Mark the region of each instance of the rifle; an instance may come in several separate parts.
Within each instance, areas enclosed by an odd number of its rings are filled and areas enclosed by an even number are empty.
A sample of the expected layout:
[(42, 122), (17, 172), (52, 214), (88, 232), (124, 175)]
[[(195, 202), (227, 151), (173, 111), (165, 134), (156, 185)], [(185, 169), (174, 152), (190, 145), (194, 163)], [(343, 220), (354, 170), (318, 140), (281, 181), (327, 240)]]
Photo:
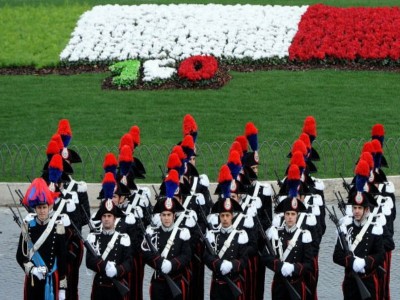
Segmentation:
[[(227, 275), (223, 275), (222, 277), (225, 282), (227, 282), (228, 285), (231, 291), (235, 298), (235, 299), (240, 296), (241, 296), (243, 292), (242, 291)], [(218, 256), (217, 255), (214, 250), (209, 241), (203, 233), (200, 226), (196, 221), (196, 226), (199, 231), (208, 251), (214, 256)], [(209, 228), (206, 218), (204, 214), (204, 212), (200, 206), (200, 210), (201, 212), (200, 214), (202, 218), (205, 223)]]
[[(274, 204), (274, 208), (276, 208), (278, 204), (279, 204), (277, 198), (278, 200), (279, 195), (277, 194), (273, 185), (271, 184), (272, 189), (274, 193), (274, 196), (272, 196), (273, 204)], [(279, 183), (278, 184), (279, 186)]]
[(13, 215), (13, 219), (16, 224), (20, 227), (21, 227), (21, 221), (17, 214), (15, 212), (12, 208), (11, 206), (8, 206), (11, 211)]
[[(275, 252), (270, 240), (269, 240), (264, 231), (261, 223), (258, 217), (258, 215), (257, 214), (254, 218), (256, 221), (257, 226), (265, 245), (267, 250), (270, 255), (275, 255)], [(289, 281), (285, 276), (284, 280), (285, 284), (289, 289), (291, 293), (289, 294), (295, 296), (295, 299), (301, 299), (301, 296)], [(310, 290), (306, 287), (307, 291), (311, 294)], [(266, 214), (268, 218), (269, 219), (268, 215)]]
[(340, 192), (333, 191), (335, 196), (336, 196), (336, 198), (338, 202), (338, 207), (344, 216), (345, 214), (346, 216), (346, 205), (340, 193)]
[(277, 182), (279, 187), (281, 187), (283, 183), (282, 182), (279, 177), (276, 170), (274, 170), (274, 172), (277, 178)]
[(342, 173), (339, 173), (339, 174), (341, 177), (343, 181), (343, 187), (345, 188), (346, 192), (349, 192), (351, 187), (350, 184), (348, 184), (342, 175)]
[[(329, 210), (327, 206), (325, 206), (326, 210), (328, 211), (329, 217), (334, 224), (335, 224), (342, 247), (346, 254), (350, 254), (353, 255), (353, 254), (350, 250), (348, 244), (346, 240), (345, 234), (341, 231), (338, 218), (337, 217), (334, 207), (332, 205), (333, 213)], [(371, 295), (364, 283), (361, 279), (358, 273), (351, 271), (351, 274), (356, 281), (361, 297), (363, 300), (371, 298)]]
[[(28, 213), (34, 213), (34, 209), (30, 207), (25, 205), (24, 203), (23, 205), (23, 200), (24, 196), (20, 189), (17, 190), (16, 188), (15, 192), (19, 198), (20, 205), (24, 207)], [(15, 203), (14, 197), (8, 184), (7, 186), (9, 190), (11, 195), (12, 195), (14, 201)]]
[[(99, 256), (88, 241), (84, 239), (82, 235), (76, 225), (71, 219), (71, 225), (73, 226), (75, 230), (75, 234), (81, 239), (84, 244), (85, 247), (93, 256), (98, 257), (100, 257)], [(117, 279), (114, 277), (112, 278), (110, 278), (120, 294), (120, 295), (124, 297), (130, 291), (129, 288)]]
[(166, 176), (164, 171), (162, 167), (161, 166), (160, 164), (159, 167), (161, 171), (162, 177), (161, 178), (163, 182)]
[(87, 213), (84, 207), (83, 208), (83, 204), (80, 204), (81, 208), (81, 209), (84, 213), (85, 218), (90, 231), (91, 232), (95, 232), (97, 231), (93, 226), (91, 222), (90, 218)]
[[(180, 289), (170, 276), (167, 274), (163, 274), (164, 278), (165, 278), (173, 296), (173, 298), (182, 295), (182, 291)], [(155, 247), (151, 242), (151, 236), (147, 233), (143, 223), (141, 219), (139, 218), (138, 217), (138, 222), (139, 226), (141, 229), (148, 245), (150, 249), (153, 254), (159, 254), (158, 250)]]

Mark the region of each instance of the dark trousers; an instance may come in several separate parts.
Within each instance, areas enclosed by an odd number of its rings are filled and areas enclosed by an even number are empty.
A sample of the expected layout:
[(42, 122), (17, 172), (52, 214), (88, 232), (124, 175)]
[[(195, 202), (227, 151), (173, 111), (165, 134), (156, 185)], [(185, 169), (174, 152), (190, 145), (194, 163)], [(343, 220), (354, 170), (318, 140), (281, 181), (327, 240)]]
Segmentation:
[(237, 298), (235, 298), (230, 289), (228, 285), (229, 284), (218, 282), (214, 280), (211, 283), (210, 300), (244, 300), (245, 298), (245, 292), (243, 289), (243, 285), (239, 282), (241, 281), (235, 281), (238, 287), (242, 290), (243, 294)]
[[(342, 285), (344, 300), (355, 300), (362, 299), (356, 281), (353, 277), (346, 275)], [(367, 276), (359, 276), (365, 285), (371, 295), (371, 300), (378, 300), (379, 298), (378, 291), (379, 293), (379, 285), (377, 276), (375, 271)]]
[(166, 281), (167, 280), (157, 279), (152, 279), (150, 287), (150, 298), (153, 300), (172, 300), (170, 299), (178, 300), (182, 300), (186, 298), (187, 291), (187, 287), (183, 279), (180, 279), (174, 280), (175, 282), (181, 290), (183, 294), (174, 298), (170, 289)]
[(83, 243), (79, 238), (74, 238), (68, 246), (68, 251), (69, 251), (68, 255), (67, 264), (67, 281), (68, 287), (66, 291), (66, 299), (71, 300), (78, 300), (79, 298), (78, 288), (79, 280), (79, 270), (82, 260), (84, 252), (84, 248)]

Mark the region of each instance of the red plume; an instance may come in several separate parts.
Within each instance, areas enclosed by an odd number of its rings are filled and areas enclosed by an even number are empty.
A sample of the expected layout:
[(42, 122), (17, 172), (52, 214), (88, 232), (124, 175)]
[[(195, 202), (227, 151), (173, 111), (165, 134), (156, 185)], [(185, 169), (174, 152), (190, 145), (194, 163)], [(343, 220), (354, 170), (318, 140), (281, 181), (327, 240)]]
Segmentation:
[(245, 136), (249, 136), (250, 135), (256, 134), (258, 133), (258, 129), (255, 127), (254, 123), (250, 122), (248, 122), (245, 126)]
[(116, 158), (114, 154), (112, 153), (107, 153), (105, 156), (103, 164), (103, 168), (104, 168), (111, 166), (118, 166), (118, 163)]
[(229, 149), (230, 154), (232, 151), (236, 151), (238, 152), (240, 157), (244, 156), (243, 155), (243, 152), (241, 144), (237, 141), (234, 141), (231, 146), (230, 151)]
[(228, 163), (233, 163), (235, 165), (241, 165), (241, 162), (240, 155), (237, 150), (234, 150), (230, 151), (230, 152), (228, 160)]
[(60, 153), (60, 149), (56, 142), (53, 140), (51, 140), (48, 144), (46, 151), (46, 154), (49, 155), (59, 154)]
[(368, 164), (365, 160), (359, 160), (358, 164), (357, 165), (355, 170), (355, 174), (358, 175), (366, 177), (369, 177), (370, 173), (370, 168)]
[(131, 148), (127, 145), (123, 145), (121, 149), (120, 150), (119, 158), (119, 162), (132, 162), (133, 160), (133, 155), (132, 148)]
[(69, 121), (68, 119), (62, 119), (59, 121), (57, 133), (61, 135), (63, 135), (72, 136), (72, 132)]
[(194, 143), (193, 136), (189, 135), (186, 135), (183, 140), (181, 144), (182, 147), (188, 147), (186, 148), (194, 149)]
[(374, 162), (372, 154), (369, 152), (363, 152), (360, 156), (360, 160), (365, 160), (368, 164), (371, 170), (374, 166)]
[(179, 184), (179, 176), (178, 172), (174, 169), (171, 169), (168, 173), (167, 178), (166, 176), (165, 181), (171, 181), (177, 184)]
[(235, 141), (239, 142), (239, 143), (241, 146), (242, 151), (243, 151), (247, 152), (248, 150), (248, 142), (246, 136), (242, 136), (244, 135), (240, 136), (237, 136), (235, 139)]
[(170, 169), (172, 169), (177, 168), (182, 166), (182, 163), (177, 153), (171, 153), (168, 158), (167, 164), (167, 168)]
[(361, 153), (363, 152), (367, 152), (374, 153), (375, 151), (373, 144), (369, 141), (365, 143), (364, 143)]
[(183, 134), (184, 136), (189, 135), (193, 132), (197, 132), (197, 125), (195, 120), (190, 114), (186, 114), (184, 117), (183, 122)]
[(185, 153), (180, 145), (175, 145), (177, 146), (174, 146), (171, 152), (172, 153), (176, 153), (178, 156), (180, 160), (182, 160), (186, 158), (187, 157)]
[(61, 152), (64, 147), (64, 145), (60, 134), (57, 133), (55, 134), (51, 137), (52, 142), (53, 141), (55, 141), (59, 149), (59, 152), (60, 150)]
[(134, 149), (134, 145), (132, 137), (130, 134), (127, 133), (123, 135), (120, 140), (119, 149), (121, 152), (121, 148), (125, 145), (129, 146), (132, 150)]
[(218, 183), (222, 183), (228, 181), (232, 181), (233, 179), (231, 172), (228, 166), (227, 165), (223, 165), (220, 170), (218, 178)]
[(300, 180), (300, 171), (298, 166), (294, 164), (291, 164), (289, 167), (287, 178), (289, 180)]
[(383, 153), (383, 151), (380, 141), (377, 139), (373, 139), (371, 142), (372, 146), (373, 144), (374, 152), (377, 153)]
[(104, 184), (105, 183), (115, 183), (116, 185), (116, 181), (113, 173), (112, 172), (109, 172), (105, 173), (102, 183)]
[(298, 139), (293, 144), (291, 153), (293, 154), (295, 152), (299, 151), (304, 155), (308, 154), (307, 153), (307, 149), (306, 146), (302, 140)]
[(307, 149), (310, 149), (311, 148), (311, 144), (309, 135), (305, 133), (302, 133), (301, 135), (300, 133), (299, 140), (303, 141)]
[(297, 165), (300, 169), (300, 167), (304, 168), (306, 167), (306, 163), (304, 157), (304, 155), (299, 151), (297, 151), (293, 153), (290, 161), (291, 166), (292, 164)]
[(384, 126), (381, 124), (376, 124), (372, 127), (371, 136), (378, 136), (380, 137), (385, 135), (385, 133)]
[(315, 136), (316, 138), (317, 134), (316, 127), (316, 122), (314, 117), (312, 116), (307, 116), (305, 120), (304, 119), (303, 129), (302, 131), (307, 134), (310, 135)]
[(140, 130), (138, 126), (135, 125), (131, 127), (129, 133), (131, 135), (133, 143), (135, 147), (140, 145)]
[(62, 156), (59, 154), (54, 154), (51, 159), (49, 165), (49, 169), (50, 167), (58, 170), (63, 171), (63, 163)]

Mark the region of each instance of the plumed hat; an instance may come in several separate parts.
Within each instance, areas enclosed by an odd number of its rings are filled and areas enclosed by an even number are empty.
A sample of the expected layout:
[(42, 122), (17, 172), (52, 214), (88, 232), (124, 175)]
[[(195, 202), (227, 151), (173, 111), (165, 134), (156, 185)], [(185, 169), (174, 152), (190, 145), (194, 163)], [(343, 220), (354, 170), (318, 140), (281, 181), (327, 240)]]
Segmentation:
[(72, 132), (69, 121), (68, 119), (62, 119), (59, 121), (57, 133), (61, 136), (63, 142), (63, 146), (66, 148), (69, 144), (71, 139), (72, 139)]
[(288, 211), (304, 212), (308, 211), (307, 210), (305, 206), (301, 201), (296, 198), (290, 197), (291, 196), (284, 198), (277, 206), (275, 209), (275, 213), (284, 213)]
[(235, 138), (235, 142), (236, 140), (241, 146), (241, 148), (244, 155), (248, 150), (248, 141), (245, 135), (240, 135)]
[(134, 148), (138, 147), (140, 144), (140, 128), (136, 125), (135, 125), (131, 127), (129, 133), (131, 135), (133, 143)]
[(374, 124), (371, 131), (371, 139), (377, 139), (380, 141), (382, 148), (383, 146), (385, 131), (384, 126), (381, 124)]
[(183, 139), (180, 145), (185, 153), (187, 157), (187, 159), (191, 159), (189, 158), (195, 155), (196, 157), (194, 140), (192, 135), (186, 135)]
[(238, 174), (239, 174), (242, 168), (242, 164), (241, 159), (239, 154), (236, 150), (232, 150), (229, 155), (227, 163), (227, 165), (229, 168), (231, 172), (233, 178), (236, 179), (238, 178)]
[(316, 121), (314, 117), (312, 116), (307, 116), (304, 121), (302, 132), (303, 132), (309, 135), (310, 137), (310, 142), (313, 143), (313, 142), (317, 136), (316, 123)]
[(186, 114), (184, 117), (183, 122), (183, 134), (184, 138), (186, 135), (191, 135), (193, 138), (194, 143), (195, 143), (197, 138), (197, 134), (198, 128), (195, 119), (190, 114)]
[(354, 188), (349, 192), (348, 201), (348, 205), (359, 205), (364, 207), (371, 206), (376, 206), (377, 204), (373, 196), (369, 193), (365, 191), (365, 187), (367, 182), (370, 175), (370, 168), (368, 164), (365, 160), (360, 159), (355, 169), (355, 190)]
[(28, 188), (28, 189), (23, 199), (23, 204), (32, 207), (39, 205), (47, 204), (49, 206), (54, 204), (55, 195), (50, 191), (46, 182), (43, 178), (37, 178), (32, 181), (32, 182)]
[(104, 158), (103, 167), (105, 173), (110, 172), (114, 174), (115, 177), (116, 175), (118, 165), (118, 162), (114, 154), (112, 153), (107, 153)]
[(241, 212), (243, 211), (239, 203), (236, 201), (230, 198), (219, 198), (214, 204), (211, 209), (211, 213), (221, 213), (228, 212), (233, 214), (233, 213), (237, 212)]
[(121, 209), (116, 205), (114, 203), (111, 199), (108, 199), (101, 202), (100, 207), (93, 219), (94, 220), (101, 220), (102, 216), (107, 213), (109, 213), (113, 215), (117, 218), (121, 217), (124, 215)]

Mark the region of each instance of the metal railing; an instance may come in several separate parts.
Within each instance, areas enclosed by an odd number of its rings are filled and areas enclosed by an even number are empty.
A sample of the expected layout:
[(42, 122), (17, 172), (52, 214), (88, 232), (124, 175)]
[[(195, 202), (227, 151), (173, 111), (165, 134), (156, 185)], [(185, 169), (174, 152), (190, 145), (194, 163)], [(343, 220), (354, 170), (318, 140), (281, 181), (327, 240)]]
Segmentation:
[[(42, 145), (30, 145), (0, 144), (0, 181), (26, 181), (30, 178), (34, 178), (41, 175), (41, 170), (47, 158), (45, 154), (46, 146)], [(337, 140), (316, 140), (312, 145), (319, 153), (321, 160), (315, 163), (318, 170), (316, 176), (321, 178), (336, 177), (341, 173), (345, 176), (352, 176), (354, 167), (363, 145), (367, 140), (363, 139)], [(288, 141), (276, 141), (268, 142), (264, 141), (259, 144), (259, 155), (260, 159), (259, 176), (261, 180), (275, 180), (275, 171), (282, 178), (288, 163), (287, 155), (293, 143)], [(105, 154), (109, 152), (117, 153), (117, 147), (98, 146), (88, 147), (71, 146), (81, 155), (82, 163), (73, 165), (75, 179), (90, 182), (100, 182), (103, 174), (102, 164)], [(197, 152), (196, 165), (199, 172), (207, 174), (211, 181), (215, 181), (221, 166), (227, 160), (230, 143), (204, 143), (196, 144)], [(145, 182), (161, 182), (161, 176), (160, 165), (164, 169), (168, 155), (174, 145), (142, 145), (135, 149), (135, 155), (144, 163), (147, 173)], [(400, 174), (400, 139), (390, 138), (384, 141), (384, 154), (390, 168), (384, 171), (389, 175)]]

